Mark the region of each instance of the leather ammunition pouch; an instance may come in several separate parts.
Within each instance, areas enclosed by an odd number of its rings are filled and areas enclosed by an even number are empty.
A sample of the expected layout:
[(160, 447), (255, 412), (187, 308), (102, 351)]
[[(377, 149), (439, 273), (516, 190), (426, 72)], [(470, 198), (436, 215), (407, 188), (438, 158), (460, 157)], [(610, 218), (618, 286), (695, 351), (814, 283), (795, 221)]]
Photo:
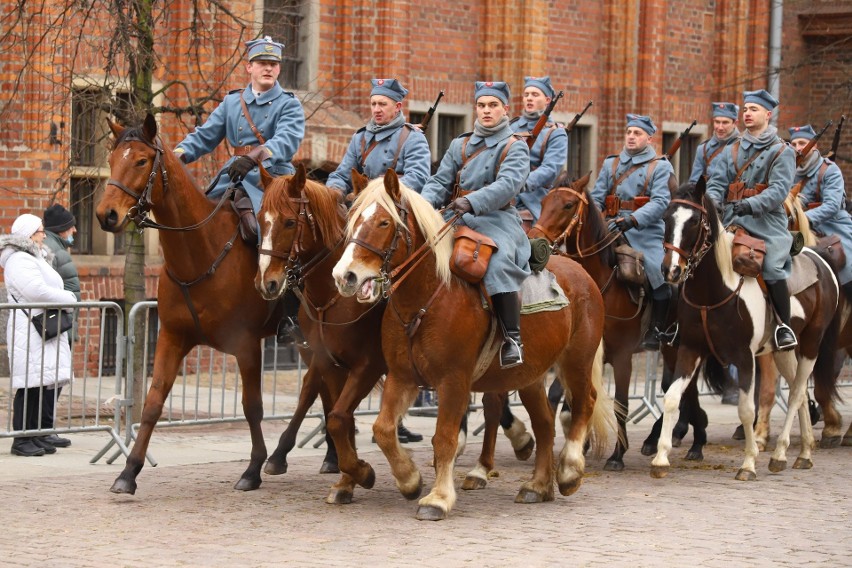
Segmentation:
[(769, 185), (761, 183), (756, 184), (754, 188), (746, 188), (744, 182), (739, 181), (729, 184), (728, 188), (727, 201), (730, 202), (739, 201), (745, 198), (756, 196), (763, 192)]
[(630, 200), (622, 200), (615, 195), (606, 195), (605, 202), (605, 209), (606, 217), (617, 217), (620, 210), (628, 210), (635, 211), (645, 205), (650, 201), (650, 197), (646, 196), (638, 196)]
[(478, 284), (486, 273), (492, 254), (498, 247), (492, 239), (465, 226), (457, 226), (454, 236), (454, 247), (450, 266), (452, 271), (455, 275), (472, 284)]
[(766, 252), (765, 241), (751, 236), (743, 228), (737, 228), (733, 238), (732, 251), (732, 263), (734, 271), (742, 275), (756, 278), (761, 274), (763, 262)]
[(837, 235), (827, 235), (818, 239), (815, 248), (816, 252), (828, 263), (835, 272), (838, 272), (844, 268), (846, 264), (846, 254), (839, 236)]

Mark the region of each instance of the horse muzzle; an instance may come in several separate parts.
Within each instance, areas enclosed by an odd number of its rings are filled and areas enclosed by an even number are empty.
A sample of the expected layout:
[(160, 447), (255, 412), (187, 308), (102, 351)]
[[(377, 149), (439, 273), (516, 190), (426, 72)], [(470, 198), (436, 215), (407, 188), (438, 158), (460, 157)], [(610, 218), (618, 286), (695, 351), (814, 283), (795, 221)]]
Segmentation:
[(102, 230), (114, 233), (120, 232), (124, 227), (128, 218), (120, 216), (115, 209), (110, 208), (103, 211), (98, 211), (96, 215)]

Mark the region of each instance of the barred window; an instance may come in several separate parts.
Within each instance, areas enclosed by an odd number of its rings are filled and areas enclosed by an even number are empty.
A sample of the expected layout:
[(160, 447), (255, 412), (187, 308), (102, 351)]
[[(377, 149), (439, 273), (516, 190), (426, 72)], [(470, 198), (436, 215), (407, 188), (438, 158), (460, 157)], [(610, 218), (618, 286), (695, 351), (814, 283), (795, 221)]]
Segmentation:
[(282, 87), (292, 89), (303, 88), (307, 82), (302, 69), (304, 61), (300, 30), (304, 17), (307, 2), (303, 0), (265, 0), (263, 12), (263, 35), (270, 35), (274, 41), (284, 44), (279, 81)]
[(574, 178), (578, 178), (583, 176), (588, 172), (592, 170), (591, 155), (592, 157), (591, 138), (592, 131), (590, 126), (575, 125), (568, 137), (567, 172)]

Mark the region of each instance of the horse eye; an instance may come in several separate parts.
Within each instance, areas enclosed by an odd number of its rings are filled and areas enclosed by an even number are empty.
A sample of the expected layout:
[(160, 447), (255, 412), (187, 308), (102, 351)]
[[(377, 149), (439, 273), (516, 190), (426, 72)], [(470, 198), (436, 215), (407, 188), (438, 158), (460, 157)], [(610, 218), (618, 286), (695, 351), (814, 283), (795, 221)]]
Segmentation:
[(292, 228), (296, 226), (297, 222), (295, 219), (287, 219), (284, 223), (284, 227), (290, 229), (288, 228)]
[(390, 221), (388, 220), (383, 220), (379, 225), (380, 228), (385, 228), (389, 226), (390, 225)]
[(145, 158), (141, 158), (143, 159), (138, 160), (135, 165), (138, 167), (144, 166), (147, 162), (147, 159)]

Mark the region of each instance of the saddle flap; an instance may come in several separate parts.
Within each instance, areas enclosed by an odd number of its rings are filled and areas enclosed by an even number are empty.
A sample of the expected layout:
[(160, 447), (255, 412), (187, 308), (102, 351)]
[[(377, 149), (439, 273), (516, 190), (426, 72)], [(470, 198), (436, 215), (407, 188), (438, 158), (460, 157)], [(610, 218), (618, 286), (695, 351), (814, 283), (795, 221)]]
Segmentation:
[(643, 286), (646, 279), (646, 275), (644, 265), (644, 254), (638, 251), (627, 244), (620, 244), (614, 248), (617, 261), (617, 277), (619, 281), (638, 286)]

